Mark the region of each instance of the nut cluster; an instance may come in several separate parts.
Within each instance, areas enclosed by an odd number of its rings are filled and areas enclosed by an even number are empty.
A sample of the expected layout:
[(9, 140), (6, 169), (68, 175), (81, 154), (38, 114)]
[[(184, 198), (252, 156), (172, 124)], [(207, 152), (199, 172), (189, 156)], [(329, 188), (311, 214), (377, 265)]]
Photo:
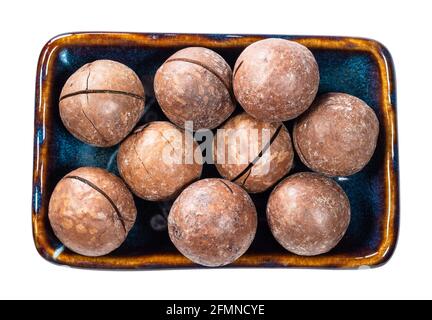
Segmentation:
[[(159, 106), (169, 120), (149, 122), (134, 130), (144, 112), (145, 91), (137, 74), (122, 63), (106, 60), (93, 61), (79, 68), (65, 83), (59, 101), (60, 116), (67, 130), (78, 139), (93, 146), (106, 147), (120, 144), (116, 161), (122, 180), (102, 169), (85, 167), (72, 171), (59, 181), (51, 196), (48, 216), (55, 234), (66, 247), (79, 254), (93, 256), (108, 254), (123, 244), (135, 221), (137, 213), (133, 195), (148, 201), (173, 201), (168, 218), (168, 234), (175, 247), (191, 261), (206, 266), (221, 266), (235, 262), (249, 249), (255, 236), (258, 218), (254, 203), (248, 193), (261, 193), (277, 185), (270, 194), (267, 205), (267, 221), (275, 239), (287, 250), (297, 255), (310, 256), (323, 254), (333, 249), (347, 232), (351, 216), (349, 199), (343, 190), (331, 177), (352, 175), (363, 169), (372, 157), (378, 141), (379, 121), (372, 108), (360, 99), (344, 93), (328, 93), (316, 98), (320, 79), (318, 65), (311, 51), (299, 43), (283, 39), (270, 38), (256, 42), (245, 48), (236, 61), (233, 72), (222, 56), (208, 48), (192, 47), (181, 49), (169, 57), (155, 73), (154, 90)], [(220, 176), (200, 180), (204, 162), (200, 147), (193, 137), (194, 130), (219, 128), (212, 142), (212, 157)], [(315, 172), (303, 172), (287, 176), (294, 166), (295, 151), (302, 163)], [(293, 119), (293, 144), (285, 122)], [(236, 100), (244, 110), (230, 118), (236, 107)], [(192, 131), (187, 125), (188, 120), (193, 123)]]

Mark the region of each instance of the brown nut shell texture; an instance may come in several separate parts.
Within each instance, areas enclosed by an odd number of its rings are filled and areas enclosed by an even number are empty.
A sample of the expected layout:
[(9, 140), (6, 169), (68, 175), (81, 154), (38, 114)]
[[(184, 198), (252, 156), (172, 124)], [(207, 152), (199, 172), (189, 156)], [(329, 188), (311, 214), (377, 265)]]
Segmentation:
[(294, 127), (293, 136), (295, 148), (302, 162), (312, 170), (330, 176), (346, 176), (351, 175), (363, 169), (370, 160), (376, 147), (379, 131), (379, 122), (372, 108), (363, 101), (353, 96), (342, 93), (328, 93), (319, 97), (307, 112), (298, 119)]
[(254, 238), (257, 226), (257, 215), (255, 207), (250, 197), (241, 187), (227, 180), (212, 178), (195, 182), (183, 191), (173, 204), (168, 219), (168, 225), (169, 235), (173, 243), (182, 254), (194, 262), (206, 266), (221, 266), (232, 263), (246, 252)]
[(78, 139), (89, 144), (102, 147), (107, 147), (115, 145), (125, 138), (133, 129), (143, 114), (145, 105), (145, 94), (143, 85), (134, 71), (121, 63), (109, 60), (97, 60), (81, 67), (67, 80), (61, 92), (59, 105), (60, 115), (63, 122), (68, 131)]
[(49, 204), (49, 220), (56, 236), (65, 246), (76, 253), (88, 256), (100, 256), (108, 254), (120, 246), (125, 240), (135, 221), (137, 212), (132, 195), (120, 178), (103, 169), (90, 167), (82, 167), (67, 174), (56, 186), (52, 194)]
[(117, 157), (117, 162), (120, 173), (125, 181), (136, 195), (146, 200), (155, 201), (168, 200), (178, 195), (182, 189), (194, 181), (200, 178), (202, 170), (202, 165), (203, 161), (199, 146), (190, 134), (168, 122), (159, 121), (149, 123), (138, 129), (121, 144)]
[(232, 181), (244, 187), (248, 192), (253, 193), (263, 192), (272, 186), (289, 172), (293, 164), (294, 152), (289, 133), (285, 126), (281, 123), (273, 122), (273, 123), (257, 120), (246, 113), (242, 113), (228, 120), (218, 131), (214, 141), (214, 160), (217, 170), (223, 177)]
[(194, 130), (215, 128), (228, 118), (235, 108), (235, 104), (232, 94), (232, 72), (230, 67), (222, 57), (214, 51), (200, 47), (189, 47), (175, 53), (157, 70), (154, 81), (155, 94), (158, 102), (166, 116), (177, 125), (184, 128), (186, 121), (193, 121)]
[(317, 92), (319, 83), (319, 71), (317, 63), (312, 53), (304, 46), (298, 43), (282, 39), (270, 38), (253, 43), (246, 48), (237, 59), (234, 69), (233, 82), (233, 88), (235, 96), (246, 112), (258, 119), (271, 122), (290, 120), (300, 115), (311, 105)]
[(303, 172), (290, 176), (278, 184), (270, 196), (267, 207), (267, 217), (270, 228), (277, 241), (287, 250), (298, 255), (311, 256), (322, 254), (328, 252), (337, 245), (344, 235), (349, 225), (350, 219), (350, 206), (348, 198), (340, 186), (331, 179), (316, 173)]

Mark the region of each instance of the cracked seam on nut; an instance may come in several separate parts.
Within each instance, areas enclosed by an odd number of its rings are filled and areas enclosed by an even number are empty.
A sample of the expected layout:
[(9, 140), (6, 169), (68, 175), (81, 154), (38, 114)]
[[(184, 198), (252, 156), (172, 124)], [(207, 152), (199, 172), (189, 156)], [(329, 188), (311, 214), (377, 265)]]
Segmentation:
[[(91, 125), (100, 137), (105, 143), (110, 143), (98, 129), (94, 123), (86, 113), (82, 104), (81, 105), (81, 111), (86, 119), (88, 120)], [(91, 63), (89, 66), (89, 71), (86, 80), (86, 92), (88, 89), (89, 84), (89, 80), (91, 73), (91, 68), (90, 70)], [(87, 93), (86, 95), (87, 107), (89, 104), (89, 97)]]
[[(261, 159), (264, 154), (271, 146), (278, 136), (283, 126), (283, 124), (281, 124), (276, 130), (270, 140), (262, 149), (254, 159), (236, 176), (230, 181), (234, 182), (236, 181), (246, 174), (249, 170), (251, 171), (254, 165)], [(244, 181), (242, 185), (244, 185), (246, 181), (250, 174), (249, 172), (249, 174)]]
[(224, 184), (225, 187), (233, 194), (234, 194), (234, 192), (230, 186), (225, 182), (222, 180), (219, 181), (223, 184)]
[(253, 166), (246, 172), (246, 176), (245, 178), (242, 182), (241, 185), (244, 186), (246, 185), (246, 182), (247, 180), (250, 176)]
[(127, 233), (127, 229), (125, 224), (125, 220), (130, 222), (130, 220), (126, 219), (122, 216), (120, 211), (114, 202), (109, 195), (104, 192), (103, 190), (93, 183), (87, 179), (83, 178), (79, 176), (66, 176), (67, 179), (71, 179), (79, 181), (85, 184), (93, 189), (103, 196), (110, 203), (116, 213), (113, 216), (117, 217), (121, 224), (124, 232), (125, 234)]
[(177, 61), (189, 63), (197, 65), (201, 67), (209, 72), (215, 76), (223, 85), (228, 92), (230, 99), (234, 106), (236, 105), (236, 100), (235, 100), (233, 92), (229, 85), (224, 80), (220, 75), (211, 68), (200, 62), (196, 60), (184, 58), (174, 58), (172, 59), (168, 59), (165, 63), (173, 62)]
[(86, 89), (87, 90), (82, 90), (76, 91), (72, 93), (64, 95), (65, 96), (60, 97), (60, 101), (71, 97), (83, 94), (94, 94), (103, 93), (114, 94), (123, 95), (134, 98), (136, 99), (145, 101), (145, 97), (129, 92), (116, 90), (106, 89), (96, 89), (92, 90)]
[(161, 131), (157, 130), (156, 130), (164, 141), (170, 145), (174, 152), (175, 153), (182, 158), (182, 155), (178, 153), (176, 149), (169, 140), (170, 139), (167, 139)]
[(147, 173), (149, 176), (156, 180), (159, 180), (155, 178), (146, 167), (138, 152), (137, 151), (136, 147), (137, 139), (137, 134), (142, 131), (138, 131), (134, 136), (135, 138), (133, 142), (133, 146), (132, 147), (137, 157), (137, 158), (141, 164), (143, 168)]
[(244, 62), (244, 60), (242, 60), (234, 71), (233, 74), (233, 79), (234, 79), (238, 71)]

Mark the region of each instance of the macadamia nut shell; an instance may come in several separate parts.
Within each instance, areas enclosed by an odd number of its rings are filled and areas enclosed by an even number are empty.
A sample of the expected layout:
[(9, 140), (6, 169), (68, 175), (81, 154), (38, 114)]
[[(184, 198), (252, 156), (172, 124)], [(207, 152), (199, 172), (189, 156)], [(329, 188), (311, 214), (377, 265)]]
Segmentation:
[(102, 147), (107, 147), (115, 145), (125, 138), (133, 129), (141, 117), (144, 111), (145, 101), (144, 87), (135, 72), (123, 64), (109, 60), (98, 60), (87, 64), (76, 71), (66, 82), (61, 93), (59, 107), (61, 119), (68, 131), (78, 139), (89, 144)]
[(185, 186), (200, 178), (202, 170), (202, 162), (201, 150), (196, 142), (190, 134), (168, 122), (157, 121), (149, 123), (138, 129), (121, 144), (117, 157), (117, 162), (120, 173), (125, 181), (136, 195), (146, 200), (154, 201), (158, 201), (170, 199), (178, 195)]
[(350, 219), (350, 206), (349, 201), (345, 193), (339, 185), (331, 179), (316, 173), (303, 172), (290, 176), (278, 184), (270, 196), (267, 206), (267, 218), (271, 231), (278, 242), (287, 250), (298, 255), (311, 256), (322, 254), (328, 252), (337, 245), (344, 235), (349, 225)]
[(118, 248), (124, 241), (135, 221), (137, 212), (132, 195), (120, 178), (100, 168), (83, 167), (71, 172), (61, 179), (53, 191), (49, 204), (49, 220), (56, 236), (65, 246), (76, 253), (88, 256), (100, 256), (105, 255)]
[(154, 81), (155, 94), (158, 102), (166, 116), (177, 125), (184, 128), (186, 121), (193, 121), (194, 130), (207, 128), (212, 130), (226, 120), (234, 110), (235, 106), (232, 96), (232, 72), (230, 67), (220, 55), (209, 49), (198, 47), (189, 47), (175, 53), (157, 70)]
[(273, 123), (257, 120), (245, 112), (230, 119), (220, 128), (214, 141), (214, 160), (217, 170), (223, 177), (236, 183), (243, 187), (249, 192), (253, 193), (262, 192), (266, 190), (272, 186), (289, 172), (293, 164), (294, 152), (289, 133), (283, 124), (275, 122)]
[(174, 244), (181, 253), (194, 262), (206, 266), (222, 266), (232, 263), (246, 252), (254, 238), (257, 226), (257, 216), (255, 207), (250, 197), (244, 190), (234, 183), (221, 179), (211, 178), (213, 179), (204, 179), (194, 183), (184, 190), (173, 204), (168, 219), (169, 236)]
[(376, 147), (379, 131), (379, 122), (373, 110), (363, 101), (353, 96), (342, 93), (329, 93), (319, 97), (307, 112), (298, 119), (294, 127), (293, 136), (295, 148), (302, 162), (312, 170), (330, 176), (349, 176), (363, 169), (372, 157)]
[(250, 44), (239, 56), (234, 67), (233, 86), (234, 94), (241, 105), (249, 114), (258, 119), (271, 122), (290, 120), (300, 115), (310, 106), (314, 99), (318, 90), (319, 80), (319, 72), (318, 65), (312, 53), (304, 46), (298, 43), (282, 39), (270, 38)]

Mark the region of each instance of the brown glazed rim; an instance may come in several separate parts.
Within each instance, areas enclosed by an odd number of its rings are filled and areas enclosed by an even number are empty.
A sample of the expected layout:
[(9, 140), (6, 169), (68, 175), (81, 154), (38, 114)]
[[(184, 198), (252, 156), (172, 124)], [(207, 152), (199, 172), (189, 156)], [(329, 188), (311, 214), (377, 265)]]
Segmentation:
[[(78, 267), (109, 269), (176, 268), (183, 268), (197, 266), (179, 253), (166, 254), (161, 253), (131, 256), (116, 256), (88, 257), (66, 251), (59, 255), (55, 253), (56, 248), (50, 244), (48, 232), (49, 228), (47, 220), (49, 197), (46, 190), (47, 184), (47, 175), (50, 165), (48, 159), (51, 135), (50, 126), (52, 121), (49, 109), (58, 105), (52, 99), (54, 65), (59, 52), (66, 46), (115, 46), (172, 47), (199, 46), (213, 48), (245, 47), (253, 42), (269, 37), (256, 35), (215, 37), (196, 34), (152, 34), (130, 33), (104, 33), (76, 33), (60, 35), (49, 41), (42, 50), (38, 63), (36, 90), (33, 192), (38, 185), (41, 194), (38, 213), (33, 203), (32, 210), (33, 236), (36, 247), (41, 256), (54, 263)], [(377, 250), (366, 255), (358, 256), (347, 254), (333, 254), (311, 257), (304, 257), (293, 255), (287, 252), (259, 254), (247, 253), (230, 266), (235, 267), (307, 267), (354, 268), (380, 266), (389, 260), (395, 248), (398, 235), (399, 212), (398, 173), (394, 160), (394, 154), (397, 142), (396, 111), (392, 104), (391, 97), (395, 90), (395, 84), (391, 58), (384, 46), (373, 40), (359, 38), (314, 36), (310, 37), (297, 36), (292, 38), (312, 50), (332, 50), (364, 52), (370, 55), (378, 67), (381, 85), (380, 98), (385, 136), (384, 162), (385, 166), (383, 176), (385, 191), (384, 208), (380, 218), (381, 242)], [(43, 142), (38, 141), (36, 129), (43, 126), (45, 135)]]

